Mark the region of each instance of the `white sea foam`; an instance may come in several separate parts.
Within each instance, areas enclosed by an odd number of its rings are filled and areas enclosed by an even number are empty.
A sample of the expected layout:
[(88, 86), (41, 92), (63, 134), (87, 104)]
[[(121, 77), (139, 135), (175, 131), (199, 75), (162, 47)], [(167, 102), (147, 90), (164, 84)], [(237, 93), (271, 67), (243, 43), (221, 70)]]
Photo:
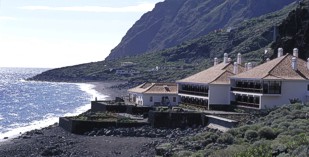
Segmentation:
[(99, 100), (106, 100), (107, 97), (109, 97), (100, 93), (94, 89), (95, 87), (95, 85), (83, 83), (79, 83), (76, 85), (79, 85), (79, 88), (83, 91), (84, 91), (88, 93), (92, 96), (92, 100), (94, 100), (96, 98)]
[(2, 133), (0, 133), (0, 142), (6, 141), (3, 139), (6, 137), (10, 138), (14, 138), (25, 132), (37, 129), (41, 129), (48, 126), (53, 124), (57, 122), (58, 121), (58, 117), (54, 116), (49, 116), (51, 117), (45, 117), (45, 119), (43, 120), (31, 122), (31, 123), (25, 126), (22, 126), (26, 124), (16, 124), (14, 125), (14, 129), (12, 129), (6, 132)]
[[(7, 137), (10, 139), (17, 137), (21, 134), (25, 133), (25, 132), (37, 129), (41, 129), (45, 127), (49, 126), (59, 121), (59, 116), (74, 116), (82, 113), (90, 109), (91, 105), (90, 104), (86, 104), (75, 109), (73, 112), (64, 114), (65, 115), (56, 115), (52, 113), (48, 114), (44, 117), (44, 120), (35, 121), (28, 124), (18, 124), (14, 125), (13, 129), (10, 130), (6, 132), (0, 133), (0, 142), (7, 141), (3, 138)], [(101, 100), (105, 100), (108, 96), (102, 94), (98, 92), (94, 89), (95, 86), (91, 84), (79, 83), (77, 84), (82, 91), (86, 92), (91, 95), (93, 101), (96, 97)], [(0, 114), (0, 120), (2, 120), (3, 119)]]

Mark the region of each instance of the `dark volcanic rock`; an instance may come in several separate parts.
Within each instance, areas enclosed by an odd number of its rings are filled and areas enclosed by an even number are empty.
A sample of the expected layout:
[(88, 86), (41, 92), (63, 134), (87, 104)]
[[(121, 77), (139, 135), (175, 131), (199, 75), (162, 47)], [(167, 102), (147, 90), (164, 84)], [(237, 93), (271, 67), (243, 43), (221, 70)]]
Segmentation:
[[(292, 54), (293, 52), (293, 48), (298, 48), (299, 50), (299, 57), (305, 59), (306, 61), (309, 56), (309, 51), (308, 53), (309, 45), (309, 1), (307, 0), (302, 0), (304, 1), (300, 2), (298, 7), (295, 11), (291, 12), (287, 18), (278, 27), (278, 31), (277, 42), (275, 42), (272, 46), (276, 51), (280, 46), (284, 49), (286, 53), (288, 53)], [(273, 57), (274, 58), (275, 58), (277, 54), (275, 53)]]

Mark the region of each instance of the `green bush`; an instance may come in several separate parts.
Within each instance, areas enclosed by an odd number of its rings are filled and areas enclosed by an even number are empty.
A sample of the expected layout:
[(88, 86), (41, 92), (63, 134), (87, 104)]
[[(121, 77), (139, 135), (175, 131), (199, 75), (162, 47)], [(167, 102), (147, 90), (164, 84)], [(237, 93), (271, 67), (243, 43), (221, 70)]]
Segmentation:
[(259, 138), (263, 138), (271, 140), (276, 138), (276, 134), (274, 132), (272, 128), (265, 126), (267, 127), (262, 127), (262, 128), (258, 130), (258, 135), (261, 137)]
[(245, 139), (249, 141), (251, 141), (257, 138), (259, 137), (257, 136), (259, 136), (257, 132), (253, 130), (247, 130), (245, 133)]
[(234, 138), (231, 134), (227, 133), (223, 134), (222, 136), (217, 139), (217, 142), (223, 144), (233, 144), (234, 140)]
[(256, 146), (251, 146), (245, 150), (243, 151), (241, 151), (233, 155), (233, 157), (272, 157), (272, 151), (269, 145), (269, 144), (262, 143)]

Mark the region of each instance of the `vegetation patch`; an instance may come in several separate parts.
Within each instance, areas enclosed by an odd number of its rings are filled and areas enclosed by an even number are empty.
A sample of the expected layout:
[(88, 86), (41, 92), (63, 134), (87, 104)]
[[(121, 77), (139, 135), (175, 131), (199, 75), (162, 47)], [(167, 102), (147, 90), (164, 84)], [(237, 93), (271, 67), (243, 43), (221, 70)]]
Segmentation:
[[(228, 156), (243, 157), (257, 157), (264, 156), (262, 157), (285, 156), (309, 156), (309, 104), (293, 104), (289, 105), (286, 105), (271, 112), (267, 115), (256, 120), (256, 124), (244, 125), (232, 129), (225, 133), (220, 132), (215, 130), (201, 133), (181, 138), (173, 142), (170, 151), (174, 148), (183, 148), (180, 152), (185, 152), (193, 156), (215, 156), (224, 157)], [(182, 156), (182, 153), (173, 152), (174, 156)]]
[(110, 112), (93, 112), (89, 111), (74, 117), (70, 117), (75, 120), (93, 121), (111, 122), (126, 123), (131, 123), (136, 122), (136, 121), (130, 118), (123, 116), (120, 115), (116, 113)]

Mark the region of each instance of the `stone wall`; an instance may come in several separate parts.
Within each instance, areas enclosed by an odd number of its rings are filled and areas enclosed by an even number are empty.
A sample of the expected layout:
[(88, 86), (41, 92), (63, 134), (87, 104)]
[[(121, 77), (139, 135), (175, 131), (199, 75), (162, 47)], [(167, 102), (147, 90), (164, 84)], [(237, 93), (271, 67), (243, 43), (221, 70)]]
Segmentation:
[(154, 107), (135, 106), (133, 105), (117, 105), (119, 104), (113, 105), (111, 105), (107, 104), (111, 101), (92, 101), (91, 104), (91, 111), (96, 112), (109, 112), (122, 113), (126, 113), (136, 115), (141, 115), (148, 114), (149, 111), (154, 109), (152, 108)]
[(110, 122), (94, 121), (76, 120), (72, 120), (74, 119), (64, 117), (60, 117), (59, 120), (59, 126), (66, 130), (66, 131), (77, 134), (83, 134), (86, 132), (91, 131), (96, 128), (98, 129), (102, 128), (115, 127), (121, 127), (119, 128), (125, 127), (129, 128), (130, 127), (140, 127), (145, 125), (149, 125), (149, 123), (143, 122)]
[(163, 127), (168, 128), (181, 128), (198, 126), (200, 125), (205, 126), (205, 121), (204, 117), (202, 113), (188, 112), (166, 112), (154, 111), (150, 111), (149, 114), (148, 122), (150, 123), (152, 127), (159, 128)]

